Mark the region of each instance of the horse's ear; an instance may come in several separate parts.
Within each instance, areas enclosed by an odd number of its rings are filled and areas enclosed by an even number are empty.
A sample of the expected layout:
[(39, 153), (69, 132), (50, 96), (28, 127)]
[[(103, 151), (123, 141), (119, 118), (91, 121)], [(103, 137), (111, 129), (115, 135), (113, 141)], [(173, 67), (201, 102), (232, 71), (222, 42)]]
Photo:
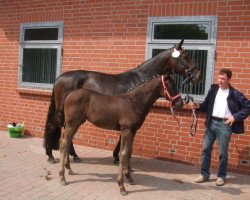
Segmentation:
[(180, 42), (180, 43), (176, 45), (176, 49), (180, 49), (182, 46), (184, 41), (184, 37)]

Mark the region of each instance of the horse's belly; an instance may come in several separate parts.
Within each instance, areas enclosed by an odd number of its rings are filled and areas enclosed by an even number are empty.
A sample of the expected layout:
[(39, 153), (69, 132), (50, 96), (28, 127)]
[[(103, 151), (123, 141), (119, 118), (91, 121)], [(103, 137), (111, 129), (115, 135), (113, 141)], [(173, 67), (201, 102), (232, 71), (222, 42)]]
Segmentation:
[(106, 118), (102, 120), (101, 119), (95, 120), (89, 120), (92, 124), (100, 128), (111, 130), (120, 130), (120, 126), (119, 125), (116, 121), (117, 120), (112, 119), (108, 119), (108, 116), (106, 116)]
[(102, 101), (101, 102), (95, 98), (91, 104), (90, 107), (91, 107), (88, 111), (87, 119), (93, 124), (98, 127), (100, 128), (112, 130), (120, 130), (119, 120), (123, 114), (121, 107), (122, 109), (124, 105), (120, 105), (120, 101), (114, 101), (114, 99), (111, 100), (110, 97), (102, 96), (98, 98), (102, 97)]

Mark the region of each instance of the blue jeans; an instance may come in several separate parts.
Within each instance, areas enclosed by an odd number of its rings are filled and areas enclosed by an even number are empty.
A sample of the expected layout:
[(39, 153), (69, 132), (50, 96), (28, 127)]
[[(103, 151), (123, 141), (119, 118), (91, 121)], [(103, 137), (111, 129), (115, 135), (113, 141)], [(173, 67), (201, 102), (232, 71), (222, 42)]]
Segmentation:
[(219, 156), (219, 164), (217, 176), (224, 179), (226, 178), (226, 175), (228, 163), (228, 149), (231, 136), (232, 132), (232, 130), (231, 126), (225, 124), (223, 120), (219, 121), (212, 119), (211, 119), (205, 130), (204, 140), (203, 145), (203, 150), (201, 160), (202, 161), (201, 168), (201, 174), (206, 180), (209, 179), (210, 175), (211, 155), (211, 151), (212, 153), (214, 143), (216, 139), (218, 140)]

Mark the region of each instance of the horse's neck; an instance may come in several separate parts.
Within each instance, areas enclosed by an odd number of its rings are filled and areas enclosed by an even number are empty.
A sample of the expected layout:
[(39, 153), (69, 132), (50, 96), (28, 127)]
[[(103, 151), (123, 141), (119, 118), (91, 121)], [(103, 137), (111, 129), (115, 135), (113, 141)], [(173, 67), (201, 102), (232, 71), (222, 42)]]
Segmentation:
[(130, 93), (133, 98), (134, 100), (135, 98), (135, 104), (142, 108), (149, 110), (156, 100), (160, 97), (161, 97), (160, 93), (162, 85), (161, 84), (160, 77), (158, 77), (138, 87)]

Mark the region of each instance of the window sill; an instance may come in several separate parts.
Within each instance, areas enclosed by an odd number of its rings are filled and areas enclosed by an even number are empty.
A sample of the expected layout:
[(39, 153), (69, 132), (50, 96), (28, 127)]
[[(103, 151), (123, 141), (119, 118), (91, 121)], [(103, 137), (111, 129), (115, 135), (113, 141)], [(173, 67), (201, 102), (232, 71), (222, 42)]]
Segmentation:
[[(170, 107), (170, 103), (164, 99), (159, 99), (152, 105), (155, 107), (168, 107), (169, 108)], [(180, 109), (190, 109), (191, 111), (191, 106), (187, 104), (186, 104)]]
[(50, 96), (52, 95), (52, 91), (50, 90), (35, 89), (23, 88), (17, 88), (17, 92), (20, 94), (29, 94), (43, 96)]

